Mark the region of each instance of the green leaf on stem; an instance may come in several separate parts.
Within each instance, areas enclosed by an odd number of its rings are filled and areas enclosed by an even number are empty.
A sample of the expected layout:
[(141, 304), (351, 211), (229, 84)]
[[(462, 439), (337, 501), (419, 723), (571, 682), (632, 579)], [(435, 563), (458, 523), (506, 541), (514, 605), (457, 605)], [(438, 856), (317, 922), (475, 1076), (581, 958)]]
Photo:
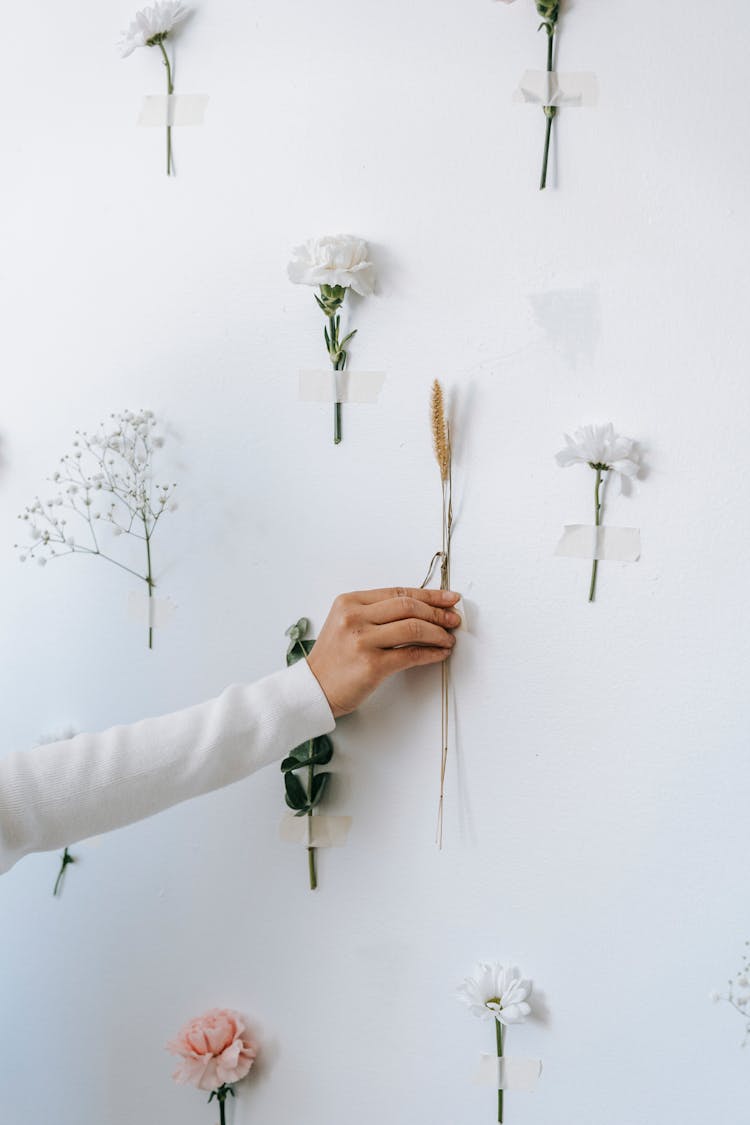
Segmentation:
[(331, 761), (333, 754), (333, 744), (328, 736), (323, 735), (294, 749), (281, 763), (281, 771), (285, 773), (307, 767), (311, 765), (326, 765)]
[(288, 806), (292, 809), (298, 811), (306, 809), (308, 802), (308, 796), (301, 782), (293, 772), (288, 772), (284, 774), (284, 780), (286, 792), (286, 801)]

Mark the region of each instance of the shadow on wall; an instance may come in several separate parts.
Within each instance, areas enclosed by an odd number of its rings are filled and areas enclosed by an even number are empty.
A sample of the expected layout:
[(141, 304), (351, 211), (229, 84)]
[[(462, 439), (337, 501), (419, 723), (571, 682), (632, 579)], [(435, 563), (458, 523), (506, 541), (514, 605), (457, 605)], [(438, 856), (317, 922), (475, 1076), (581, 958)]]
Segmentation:
[(558, 353), (571, 368), (576, 369), (580, 361), (591, 364), (595, 361), (601, 333), (601, 299), (598, 285), (592, 284), (581, 288), (552, 290), (528, 296), (534, 320), (543, 335), (545, 342)]

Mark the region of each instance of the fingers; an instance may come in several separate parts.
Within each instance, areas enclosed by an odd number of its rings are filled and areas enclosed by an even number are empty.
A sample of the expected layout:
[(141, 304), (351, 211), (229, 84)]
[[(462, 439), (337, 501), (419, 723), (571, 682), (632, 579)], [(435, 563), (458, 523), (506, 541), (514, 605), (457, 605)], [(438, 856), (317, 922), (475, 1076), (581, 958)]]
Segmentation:
[(441, 608), (409, 596), (404, 596), (377, 602), (368, 609), (367, 616), (370, 622), (377, 625), (381, 625), (409, 618), (423, 620), (447, 628), (457, 628), (461, 622), (460, 616), (449, 608)]
[(399, 646), (421, 645), (442, 648), (452, 648), (456, 642), (453, 635), (437, 625), (418, 618), (409, 618), (405, 620), (388, 623), (369, 631), (365, 638), (380, 649), (390, 649)]
[(434, 589), (410, 588), (385, 588), (376, 590), (361, 591), (343, 596), (355, 599), (360, 605), (369, 605), (379, 602), (408, 597), (430, 605), (441, 607), (454, 605), (460, 598), (459, 594), (453, 592)]
[(447, 660), (453, 648), (422, 647), (417, 645), (410, 645), (383, 653), (383, 660), (387, 675), (419, 666), (438, 664)]

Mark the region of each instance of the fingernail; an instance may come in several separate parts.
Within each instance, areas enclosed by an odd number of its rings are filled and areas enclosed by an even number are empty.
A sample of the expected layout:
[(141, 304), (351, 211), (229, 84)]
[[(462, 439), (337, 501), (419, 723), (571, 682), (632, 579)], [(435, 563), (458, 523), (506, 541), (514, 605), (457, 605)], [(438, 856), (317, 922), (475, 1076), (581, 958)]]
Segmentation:
[(452, 627), (458, 627), (462, 622), (461, 616), (457, 613), (453, 611), (446, 611), (445, 616), (447, 624)]
[(443, 601), (448, 604), (454, 604), (460, 599), (461, 595), (456, 593), (452, 591), (441, 591)]

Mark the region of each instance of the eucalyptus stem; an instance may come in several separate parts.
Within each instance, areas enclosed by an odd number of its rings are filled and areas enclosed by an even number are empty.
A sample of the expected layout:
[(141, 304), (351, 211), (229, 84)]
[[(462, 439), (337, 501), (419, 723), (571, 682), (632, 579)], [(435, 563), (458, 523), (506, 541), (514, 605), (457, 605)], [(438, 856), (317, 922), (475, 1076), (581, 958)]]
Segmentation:
[[(544, 190), (546, 186), (549, 153), (551, 137), (552, 123), (557, 111), (556, 106), (544, 106), (543, 109), (546, 120), (546, 126), (542, 168), (540, 183), (540, 190)], [(547, 73), (551, 73), (553, 69), (553, 60), (555, 24), (547, 21), (544, 25), (548, 37), (547, 52)]]
[[(602, 470), (601, 466), (596, 466), (595, 496), (595, 526), (598, 528), (601, 522), (601, 509), (600, 490), (602, 475)], [(598, 559), (594, 558), (592, 566), (592, 573), (588, 600), (591, 604), (595, 599), (595, 595), (598, 567)], [(598, 546), (598, 541), (595, 541), (595, 550)]]
[[(167, 91), (168, 97), (172, 95), (174, 91), (171, 67), (167, 53), (161, 38), (158, 38), (158, 45), (162, 54), (167, 73)], [(170, 104), (167, 100), (167, 175), (172, 175), (172, 148), (171, 127), (169, 120)]]
[[(315, 848), (312, 846), (308, 846), (308, 862), (310, 889), (317, 890), (317, 879), (315, 853)], [(311, 762), (308, 771), (309, 800), (312, 801), (313, 792), (314, 766)], [(311, 808), (308, 813), (310, 834), (308, 839), (311, 839), (312, 823), (313, 812)]]
[[(500, 1021), (495, 1019), (496, 1029), (496, 1033), (497, 1055), (499, 1059), (503, 1057), (503, 1026)], [(503, 1123), (503, 1090), (498, 1088), (498, 1122)]]

